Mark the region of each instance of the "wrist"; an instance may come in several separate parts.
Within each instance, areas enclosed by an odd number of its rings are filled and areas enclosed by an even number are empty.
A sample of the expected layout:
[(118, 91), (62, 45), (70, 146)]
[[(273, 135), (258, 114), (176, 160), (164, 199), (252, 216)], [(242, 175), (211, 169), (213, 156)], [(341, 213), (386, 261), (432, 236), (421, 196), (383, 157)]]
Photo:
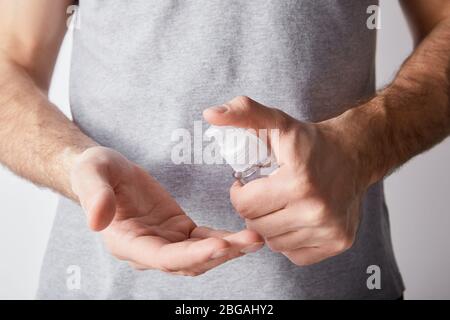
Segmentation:
[(336, 117), (324, 121), (317, 124), (323, 134), (338, 148), (340, 153), (343, 157), (350, 165), (360, 186), (365, 189), (374, 183), (383, 179), (384, 177), (392, 168), (388, 154), (388, 148), (386, 135), (388, 135), (388, 125), (386, 120), (386, 116), (384, 96), (381, 94), (362, 105), (351, 109)]
[(93, 148), (98, 147), (98, 145), (94, 142), (90, 142), (83, 145), (66, 146), (60, 153), (58, 161), (60, 165), (61, 172), (63, 184), (61, 192), (64, 195), (76, 201), (78, 200), (78, 198), (73, 191), (71, 182), (74, 169), (81, 158), (86, 151)]

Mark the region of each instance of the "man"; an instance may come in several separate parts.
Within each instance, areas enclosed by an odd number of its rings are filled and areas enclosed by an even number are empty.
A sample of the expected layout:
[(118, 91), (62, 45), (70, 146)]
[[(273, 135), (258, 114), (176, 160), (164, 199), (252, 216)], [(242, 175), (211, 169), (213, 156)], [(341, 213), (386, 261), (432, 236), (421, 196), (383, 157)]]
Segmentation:
[[(374, 69), (376, 30), (367, 27), (368, 9), (376, 0), (340, 1), (248, 1), (86, 0), (79, 3), (79, 27), (75, 30), (71, 80), (71, 105), (74, 122), (69, 121), (46, 98), (55, 59), (66, 28), (66, 9), (73, 1), (33, 0), (0, 0), (0, 161), (13, 171), (35, 183), (58, 191), (62, 196), (40, 278), (38, 298), (264, 298), (297, 299), (328, 298), (400, 298), (404, 289), (392, 250), (382, 180), (392, 170), (446, 138), (450, 131), (450, 2), (446, 0), (402, 0), (418, 45), (390, 85), (375, 94)], [(175, 164), (171, 161), (172, 133), (178, 128), (191, 129), (202, 114), (207, 122), (217, 125), (280, 130), (275, 154), (279, 168), (270, 175), (245, 184), (234, 182), (226, 165)], [(74, 290), (66, 285), (68, 266), (79, 266), (81, 287)], [(368, 287), (366, 270), (370, 265), (379, 267), (381, 283)]]

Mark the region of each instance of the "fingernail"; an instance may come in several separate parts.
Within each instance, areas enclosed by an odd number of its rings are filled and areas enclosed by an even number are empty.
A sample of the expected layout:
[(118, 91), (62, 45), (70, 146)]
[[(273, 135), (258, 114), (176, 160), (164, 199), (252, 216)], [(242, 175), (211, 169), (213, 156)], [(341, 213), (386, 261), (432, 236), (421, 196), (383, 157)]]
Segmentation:
[(229, 248), (224, 248), (226, 249), (221, 249), (217, 251), (214, 252), (210, 257), (211, 260), (216, 259), (223, 257), (228, 254), (230, 250)]
[(219, 106), (214, 106), (207, 109), (208, 110), (210, 110), (217, 113), (224, 113), (228, 111), (228, 107), (223, 105)]
[(255, 252), (262, 248), (264, 245), (264, 243), (262, 242), (258, 242), (244, 248), (240, 251), (241, 253), (246, 254)]

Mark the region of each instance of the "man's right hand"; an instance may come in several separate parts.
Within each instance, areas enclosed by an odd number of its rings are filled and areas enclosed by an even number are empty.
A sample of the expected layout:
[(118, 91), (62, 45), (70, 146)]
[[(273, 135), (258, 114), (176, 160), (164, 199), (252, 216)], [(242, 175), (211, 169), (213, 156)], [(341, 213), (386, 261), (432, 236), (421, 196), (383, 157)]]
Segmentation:
[(90, 228), (96, 231), (101, 231), (106, 245), (114, 256), (129, 263), (137, 269), (157, 269), (167, 272), (184, 275), (199, 275), (229, 260), (260, 249), (263, 245), (263, 239), (255, 232), (248, 230), (234, 233), (197, 226), (185, 213), (166, 190), (142, 168), (128, 160), (122, 155), (114, 150), (102, 147), (92, 147), (77, 156), (72, 167), (70, 177), (72, 189), (86, 213)]

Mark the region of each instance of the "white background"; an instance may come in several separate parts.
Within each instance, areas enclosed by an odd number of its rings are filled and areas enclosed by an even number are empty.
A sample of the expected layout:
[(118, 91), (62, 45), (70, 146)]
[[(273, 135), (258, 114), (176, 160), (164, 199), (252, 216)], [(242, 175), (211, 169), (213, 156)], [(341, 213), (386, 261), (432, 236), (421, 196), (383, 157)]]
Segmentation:
[[(407, 288), (405, 298), (441, 298), (450, 299), (450, 250), (448, 249), (450, 241), (450, 139), (432, 150), (414, 159), (386, 180), (386, 194), (391, 215), (392, 235), (396, 254)], [(57, 197), (49, 191), (42, 190), (10, 174), (6, 169), (0, 168), (0, 299), (32, 299), (35, 293), (40, 266), (54, 215)], [(382, 0), (381, 15), (381, 27), (378, 44), (378, 87), (383, 86), (391, 80), (399, 66), (412, 49), (411, 38), (397, 1)], [(50, 98), (68, 114), (68, 80), (71, 38), (67, 36), (55, 72)]]

